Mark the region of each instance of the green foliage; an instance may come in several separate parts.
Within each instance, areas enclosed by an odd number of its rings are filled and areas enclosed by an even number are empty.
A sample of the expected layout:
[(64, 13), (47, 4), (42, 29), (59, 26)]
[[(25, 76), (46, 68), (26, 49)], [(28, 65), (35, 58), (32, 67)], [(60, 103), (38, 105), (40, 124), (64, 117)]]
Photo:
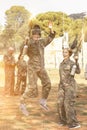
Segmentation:
[(85, 41), (87, 41), (86, 35), (87, 33), (87, 18), (81, 19), (74, 19), (70, 17), (66, 14), (63, 12), (50, 12), (42, 13), (37, 15), (36, 18), (32, 19), (32, 20), (30, 19), (31, 13), (28, 11), (22, 6), (13, 6), (8, 10), (7, 10), (5, 14), (6, 14), (6, 24), (4, 29), (1, 35), (0, 36), (1, 45), (0, 46), (7, 47), (7, 46), (13, 44), (17, 49), (20, 43), (21, 44), (24, 39), (27, 35), (29, 35), (30, 30), (31, 30), (33, 25), (35, 24), (39, 24), (41, 28), (42, 32), (42, 36), (46, 36), (48, 35), (50, 30), (48, 26), (49, 26), (49, 22), (52, 22), (53, 28), (56, 32), (56, 37), (59, 37), (63, 35), (65, 33), (63, 32), (68, 32), (69, 36), (69, 44), (71, 44), (77, 34), (80, 38), (82, 32), (82, 28), (83, 28), (85, 35)]
[[(63, 31), (63, 13), (61, 12), (48, 12), (41, 14), (37, 15), (36, 19), (41, 22), (41, 27), (43, 31), (47, 34), (48, 34), (49, 30), (48, 28), (49, 22), (52, 22), (53, 26), (53, 29), (57, 32), (55, 33), (59, 36), (62, 29), (62, 33)], [(66, 14), (65, 15), (66, 17)]]
[(87, 16), (84, 20), (83, 26), (84, 34), (84, 41), (87, 42)]
[(87, 27), (85, 28), (84, 37), (84, 41), (87, 42)]
[[(14, 47), (16, 41), (16, 43), (19, 42), (15, 37), (16, 35), (17, 37), (20, 36), (21, 38), (21, 39), (25, 37), (27, 35), (28, 29), (28, 23), (30, 15), (31, 15), (24, 7), (20, 6), (12, 6), (10, 9), (5, 12), (6, 16), (6, 21), (5, 28), (3, 32), (3, 34), (5, 37), (5, 39), (8, 39), (8, 43), (5, 43), (5, 41), (2, 42), (7, 45), (4, 46), (9, 46), (9, 44), (13, 44)], [(15, 41), (15, 43), (13, 39), (17, 40)]]

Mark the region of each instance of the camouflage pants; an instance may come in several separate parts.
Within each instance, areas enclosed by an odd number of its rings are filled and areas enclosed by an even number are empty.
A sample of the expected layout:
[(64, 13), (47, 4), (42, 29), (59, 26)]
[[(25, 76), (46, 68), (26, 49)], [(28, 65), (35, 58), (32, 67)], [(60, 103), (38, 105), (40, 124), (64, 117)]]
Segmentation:
[(8, 70), (10, 71), (5, 71), (5, 94), (13, 95), (14, 93), (14, 88), (15, 80), (15, 76), (14, 71)]
[(62, 87), (65, 87), (61, 84), (59, 85), (58, 96), (58, 102), (57, 106), (58, 104), (57, 108), (59, 116), (59, 121), (62, 122), (63, 122), (69, 125), (76, 125), (78, 122), (76, 116), (76, 112), (74, 107), (76, 94), (75, 90), (72, 86), (68, 86), (64, 88)]
[(28, 70), (28, 74), (29, 82), (27, 87), (23, 95), (22, 96), (22, 101), (28, 98), (28, 97), (32, 98), (30, 97), (37, 97), (38, 95), (37, 80), (37, 78), (40, 78), (42, 86), (42, 98), (47, 99), (48, 96), (51, 88), (51, 83), (47, 73), (45, 69), (41, 69), (40, 71), (36, 71), (31, 68), (33, 67), (29, 67)]
[[(26, 83), (27, 75), (23, 76), (22, 75), (18, 75), (17, 80), (15, 91), (16, 94), (23, 94), (26, 88)], [(21, 73), (22, 73), (22, 72), (21, 71)]]

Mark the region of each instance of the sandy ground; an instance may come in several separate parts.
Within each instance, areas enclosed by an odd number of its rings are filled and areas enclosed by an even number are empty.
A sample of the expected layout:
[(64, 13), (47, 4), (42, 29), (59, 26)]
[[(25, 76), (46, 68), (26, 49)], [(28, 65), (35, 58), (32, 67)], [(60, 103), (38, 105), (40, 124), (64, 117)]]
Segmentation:
[[(27, 108), (28, 108), (30, 115), (27, 117), (26, 117), (20, 112), (19, 108), (19, 104), (20, 96), (11, 96), (7, 97), (3, 95), (4, 85), (4, 70), (2, 66), (0, 69), (0, 106), (0, 130), (68, 130), (68, 127), (66, 126), (58, 126), (58, 119), (56, 103), (57, 103), (57, 96), (59, 77), (57, 68), (52, 70), (50, 69), (47, 70), (51, 80), (52, 84), (52, 88), (48, 99), (48, 103), (50, 110), (47, 112), (42, 109), (39, 104), (39, 102), (41, 95), (41, 85), (39, 80), (38, 82), (38, 86), (39, 94), (38, 98), (34, 99), (30, 99), (28, 102)], [(87, 80), (84, 79), (84, 72), (82, 71), (83, 72), (79, 75), (76, 75), (76, 80), (78, 84), (78, 96), (76, 100), (76, 103), (77, 117), (81, 125), (81, 128), (78, 128), (78, 130), (87, 130)]]

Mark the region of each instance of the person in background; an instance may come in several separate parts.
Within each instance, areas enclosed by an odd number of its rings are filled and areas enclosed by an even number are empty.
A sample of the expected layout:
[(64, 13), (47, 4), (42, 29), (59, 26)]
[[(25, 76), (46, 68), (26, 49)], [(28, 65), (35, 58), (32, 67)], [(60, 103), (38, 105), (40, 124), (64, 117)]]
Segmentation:
[(29, 83), (25, 91), (21, 97), (20, 102), (20, 108), (21, 112), (27, 116), (29, 115), (29, 113), (26, 107), (26, 99), (33, 98), (38, 96), (37, 82), (37, 78), (40, 78), (42, 86), (42, 96), (40, 101), (40, 105), (43, 109), (48, 110), (47, 101), (48, 96), (51, 88), (51, 82), (49, 77), (45, 69), (44, 64), (44, 49), (47, 45), (51, 43), (55, 36), (55, 32), (54, 31), (50, 31), (50, 32), (49, 36), (45, 38), (41, 38), (41, 30), (39, 25), (34, 25), (33, 29), (31, 30), (31, 34), (32, 34), (30, 38), (29, 39), (28, 44), (27, 55), (29, 56), (28, 69), (28, 77)]
[(23, 43), (20, 48), (20, 53), (18, 58), (17, 67), (17, 81), (15, 91), (15, 95), (20, 95), (24, 93), (26, 87), (27, 81), (27, 62), (25, 58), (28, 58), (24, 56), (23, 53), (24, 53), (23, 50), (24, 47), (27, 46), (28, 40), (30, 38), (26, 37), (24, 42)]
[(4, 62), (5, 77), (5, 95), (14, 95), (14, 91), (15, 79), (15, 67), (16, 63), (15, 58), (13, 54), (14, 54), (14, 48), (13, 47), (9, 47), (6, 54), (5, 54), (3, 58)]
[(25, 58), (20, 56), (18, 59), (17, 66), (17, 81), (15, 89), (15, 95), (22, 95), (24, 92), (26, 88), (27, 80), (27, 62), (23, 59)]
[(78, 57), (73, 57), (75, 58), (75, 62), (70, 59), (71, 54), (72, 56), (72, 51), (68, 48), (64, 48), (63, 51), (63, 56), (64, 58), (62, 62), (60, 63), (59, 72), (60, 79), (58, 91), (58, 98), (57, 107), (59, 119), (59, 123), (57, 124), (62, 125), (68, 125), (69, 129), (78, 128), (80, 127), (80, 125), (76, 117), (76, 112), (74, 107), (76, 95), (77, 85), (75, 79), (74, 80), (75, 73), (79, 74), (80, 73), (80, 69), (78, 61)]

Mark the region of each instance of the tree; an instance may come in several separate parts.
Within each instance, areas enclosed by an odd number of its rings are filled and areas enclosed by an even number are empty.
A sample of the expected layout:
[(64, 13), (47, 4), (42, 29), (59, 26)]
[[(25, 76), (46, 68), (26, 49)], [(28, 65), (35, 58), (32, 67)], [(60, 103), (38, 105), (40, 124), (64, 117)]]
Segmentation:
[[(81, 33), (82, 27), (86, 35), (87, 33), (87, 27), (86, 29), (87, 22), (87, 18), (84, 19), (84, 29), (83, 26), (83, 19), (74, 19), (69, 16), (63, 12), (49, 12), (51, 11), (44, 13), (38, 14), (36, 17), (31, 20), (31, 13), (26, 10), (23, 6), (13, 6), (8, 10), (7, 10), (5, 14), (6, 14), (6, 20), (5, 29), (4, 29), (0, 39), (4, 39), (2, 41), (4, 45), (5, 46), (12, 45), (10, 44), (15, 44), (15, 46), (19, 46), (17, 45), (22, 43), (21, 42), (24, 40), (25, 36), (30, 34), (30, 30), (32, 29), (33, 25), (38, 24), (40, 25), (42, 32), (43, 36), (47, 36), (49, 33), (50, 29), (48, 28), (49, 22), (52, 22), (53, 28), (56, 32), (56, 37), (59, 37), (64, 35), (64, 32), (67, 32), (69, 36), (69, 44), (71, 44), (72, 43), (74, 39), (77, 34), (80, 36), (81, 36)], [(87, 39), (85, 34), (85, 41)]]
[(56, 32), (56, 36), (58, 37), (62, 35), (63, 35), (64, 30), (65, 31), (68, 31), (69, 29), (70, 24), (69, 23), (71, 20), (72, 19), (68, 17), (68, 15), (62, 12), (48, 12), (41, 14), (37, 15), (36, 19), (38, 20), (41, 26), (42, 30), (44, 30), (44, 31), (47, 35), (49, 30), (48, 27), (48, 25), (50, 21), (53, 23), (53, 28)]
[[(15, 36), (19, 37), (16, 35), (20, 35), (21, 38), (24, 38), (26, 35), (26, 31), (28, 30), (27, 27), (28, 29), (28, 24), (29, 18), (31, 15), (32, 14), (28, 11), (22, 6), (12, 6), (10, 9), (5, 12), (6, 16), (6, 21), (5, 28), (3, 32), (3, 35), (5, 35), (8, 41), (9, 43), (10, 41), (10, 45), (12, 41), (14, 45), (16, 43), (17, 43), (18, 42), (14, 40), (17, 40), (15, 37)], [(13, 41), (14, 41), (16, 42), (14, 43)]]

